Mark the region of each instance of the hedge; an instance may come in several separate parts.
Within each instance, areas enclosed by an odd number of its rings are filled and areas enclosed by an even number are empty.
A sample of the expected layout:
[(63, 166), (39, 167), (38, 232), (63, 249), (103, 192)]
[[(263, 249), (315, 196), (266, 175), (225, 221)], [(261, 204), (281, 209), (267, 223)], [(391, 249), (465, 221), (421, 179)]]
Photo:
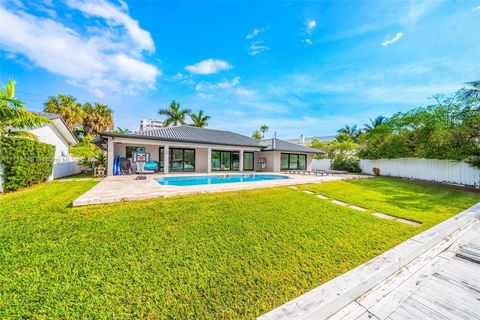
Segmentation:
[(39, 183), (47, 181), (52, 174), (55, 146), (28, 139), (7, 137), (0, 137), (0, 164), (3, 168), (3, 187), (4, 191), (13, 191)]

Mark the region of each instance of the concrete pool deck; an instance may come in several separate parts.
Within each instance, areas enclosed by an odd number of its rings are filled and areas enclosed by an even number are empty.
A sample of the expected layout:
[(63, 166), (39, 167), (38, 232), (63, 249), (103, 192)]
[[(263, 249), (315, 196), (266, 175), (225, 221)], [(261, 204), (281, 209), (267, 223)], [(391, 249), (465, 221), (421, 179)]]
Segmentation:
[(189, 186), (181, 186), (161, 185), (154, 181), (154, 179), (164, 177), (193, 176), (204, 176), (209, 175), (214, 176), (240, 173), (220, 173), (208, 174), (204, 173), (192, 174), (157, 174), (147, 175), (147, 180), (135, 180), (136, 175), (110, 176), (104, 179), (98, 184), (75, 200), (72, 205), (75, 206), (80, 206), (147, 199), (161, 197), (166, 197), (189, 194), (233, 191), (262, 188), (303, 184), (321, 183), (326, 181), (347, 180), (359, 178), (368, 178), (372, 176), (358, 175), (340, 175), (328, 176), (296, 175), (279, 173), (263, 172), (255, 174), (270, 174), (288, 176), (290, 179), (273, 180), (249, 182), (242, 182), (218, 184)]

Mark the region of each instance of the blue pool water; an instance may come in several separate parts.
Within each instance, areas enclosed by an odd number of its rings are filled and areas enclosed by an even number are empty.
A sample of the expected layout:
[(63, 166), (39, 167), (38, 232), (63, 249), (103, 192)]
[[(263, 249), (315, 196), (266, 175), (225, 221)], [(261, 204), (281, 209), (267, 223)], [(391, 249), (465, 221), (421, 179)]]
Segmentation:
[(279, 175), (257, 174), (234, 174), (230, 175), (222, 174), (217, 175), (203, 176), (182, 176), (174, 177), (156, 178), (155, 181), (161, 185), (186, 186), (213, 184), (233, 183), (238, 182), (249, 182), (260, 181), (275, 180), (288, 179), (288, 177)]

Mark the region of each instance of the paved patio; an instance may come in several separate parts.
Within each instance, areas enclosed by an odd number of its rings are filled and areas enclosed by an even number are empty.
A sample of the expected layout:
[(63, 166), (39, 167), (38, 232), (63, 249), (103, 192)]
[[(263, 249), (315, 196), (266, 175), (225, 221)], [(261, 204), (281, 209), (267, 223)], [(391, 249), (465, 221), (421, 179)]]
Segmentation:
[[(263, 172), (257, 174), (274, 174), (288, 176), (290, 179), (262, 181), (218, 184), (190, 186), (178, 186), (160, 185), (154, 181), (155, 178), (180, 176), (179, 174), (171, 175), (158, 174), (148, 175), (146, 180), (135, 180), (136, 175), (113, 176), (107, 177), (94, 187), (75, 200), (72, 206), (79, 206), (146, 199), (160, 197), (165, 197), (188, 194), (232, 191), (292, 185), (303, 184), (320, 183), (328, 181), (343, 180), (347, 180), (359, 178), (367, 178), (372, 176), (358, 175), (339, 175), (329, 176), (295, 175)], [(209, 175), (204, 173), (194, 174), (183, 174), (189, 176), (202, 176)], [(227, 173), (216, 173), (211, 176), (225, 175)]]

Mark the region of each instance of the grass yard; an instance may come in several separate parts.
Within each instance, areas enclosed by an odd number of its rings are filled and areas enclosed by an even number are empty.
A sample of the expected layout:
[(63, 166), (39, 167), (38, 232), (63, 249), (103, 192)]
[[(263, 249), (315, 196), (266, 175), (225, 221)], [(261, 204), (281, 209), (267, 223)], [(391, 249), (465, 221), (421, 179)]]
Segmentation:
[(69, 207), (72, 201), (94, 185), (95, 181), (50, 182), (15, 193), (0, 196), (0, 318), (61, 318), (65, 319), (84, 318), (219, 319), (254, 318), (343, 273), (383, 252), (427, 228), (471, 206), (480, 200), (477, 194), (392, 179), (377, 178), (342, 182), (334, 182), (302, 187), (382, 212), (421, 221), (424, 225), (415, 227), (374, 217), (368, 212), (360, 212), (336, 205), (288, 187), (188, 196), (106, 205), (75, 208)]

